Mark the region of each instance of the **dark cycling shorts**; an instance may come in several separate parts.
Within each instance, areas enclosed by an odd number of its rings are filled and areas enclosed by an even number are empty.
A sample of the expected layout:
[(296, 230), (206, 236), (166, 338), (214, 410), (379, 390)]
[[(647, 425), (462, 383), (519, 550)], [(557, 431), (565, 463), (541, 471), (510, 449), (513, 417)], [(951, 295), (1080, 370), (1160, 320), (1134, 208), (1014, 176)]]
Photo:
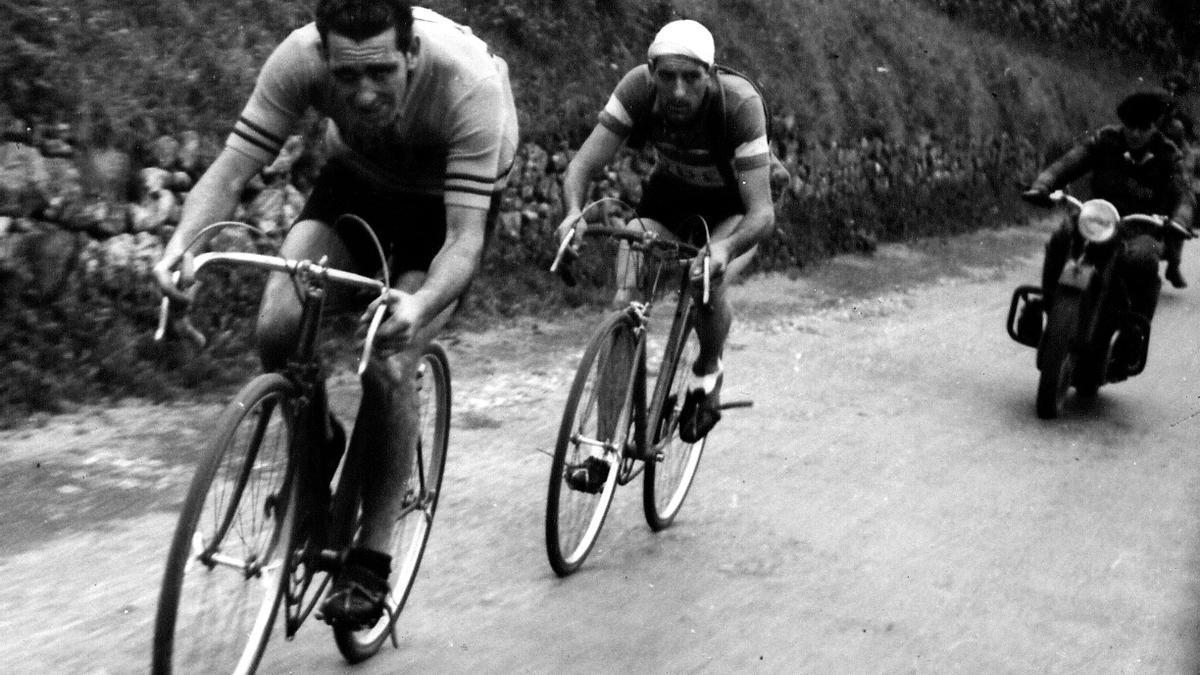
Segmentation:
[[(378, 239), (389, 262), (393, 276), (410, 271), (426, 271), (444, 243), (446, 230), (445, 204), (442, 196), (390, 192), (374, 188), (335, 159), (323, 167), (297, 220), (318, 220), (334, 228), (348, 249), (359, 272), (368, 275), (378, 272), (380, 258), (374, 243), (362, 226), (350, 219), (338, 220), (343, 214), (350, 213), (366, 221)], [(486, 234), (489, 239), (498, 213), (499, 193), (492, 200), (487, 216)]]
[(653, 219), (661, 223), (671, 232), (685, 242), (700, 245), (705, 242), (704, 228), (694, 216), (698, 215), (704, 218), (710, 231), (731, 216), (744, 215), (746, 211), (739, 192), (733, 188), (700, 188), (682, 183), (662, 175), (653, 175), (648, 182), (636, 212), (638, 216)]

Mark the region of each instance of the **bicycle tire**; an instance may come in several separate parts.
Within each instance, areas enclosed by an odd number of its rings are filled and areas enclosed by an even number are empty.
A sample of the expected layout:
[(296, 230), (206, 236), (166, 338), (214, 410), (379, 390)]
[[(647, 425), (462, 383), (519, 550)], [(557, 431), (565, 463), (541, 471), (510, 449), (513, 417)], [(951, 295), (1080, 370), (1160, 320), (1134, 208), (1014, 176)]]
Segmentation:
[(646, 461), (643, 486), (643, 509), (648, 525), (655, 531), (660, 531), (670, 526), (676, 517), (693, 482), (708, 437), (693, 444), (684, 442), (678, 435), (678, 419), (686, 393), (691, 366), (699, 350), (694, 325), (694, 314), (690, 293), (683, 292), (680, 297), (651, 400), (647, 428), (650, 440), (650, 456)]
[[(411, 460), (404, 513), (393, 527), (392, 547), (393, 571), (389, 579), (390, 593), (387, 602), (387, 610), (376, 624), (358, 632), (342, 627), (334, 627), (335, 642), (348, 663), (359, 663), (376, 654), (387, 639), (408, 598), (417, 575), (431, 529), (441, 488), (447, 454), (451, 409), (451, 378), (448, 358), (441, 345), (431, 344), (425, 350), (417, 368), (420, 409), (420, 433), (417, 446)], [(418, 479), (414, 486), (413, 477)]]
[[(550, 565), (559, 577), (569, 576), (580, 567), (594, 546), (614, 497), (621, 453), (636, 418), (632, 413), (632, 386), (627, 380), (634, 371), (634, 359), (638, 358), (637, 342), (632, 321), (624, 312), (615, 312), (605, 319), (592, 335), (579, 363), (564, 409), (550, 471), (545, 522), (545, 544)], [(608, 445), (603, 454), (610, 467), (603, 485), (595, 494), (574, 488), (567, 483), (567, 468), (578, 465), (595, 452), (596, 443)], [(614, 392), (620, 392), (623, 400), (614, 414), (611, 403), (602, 403), (613, 400)], [(584, 446), (580, 438), (592, 439), (592, 444)]]
[(1080, 308), (1081, 299), (1078, 295), (1060, 294), (1050, 311), (1042, 341), (1041, 368), (1037, 392), (1036, 409), (1038, 417), (1044, 419), (1055, 419), (1062, 414), (1065, 404), (1065, 398), (1073, 376), (1075, 357), (1071, 350), (1071, 343), (1075, 335)]
[[(168, 556), (156, 613), (151, 672), (162, 674), (185, 671), (253, 673), (263, 654), (276, 618), (285, 570), (282, 553), (290, 546), (292, 502), (295, 488), (289, 450), (295, 423), (297, 389), (287, 378), (270, 372), (251, 379), (225, 408), (217, 424), (218, 434), (197, 467), (178, 520)], [(204, 600), (211, 601), (211, 610), (195, 607)], [(264, 523), (254, 524), (261, 515)], [(189, 603), (193, 593), (200, 595)]]

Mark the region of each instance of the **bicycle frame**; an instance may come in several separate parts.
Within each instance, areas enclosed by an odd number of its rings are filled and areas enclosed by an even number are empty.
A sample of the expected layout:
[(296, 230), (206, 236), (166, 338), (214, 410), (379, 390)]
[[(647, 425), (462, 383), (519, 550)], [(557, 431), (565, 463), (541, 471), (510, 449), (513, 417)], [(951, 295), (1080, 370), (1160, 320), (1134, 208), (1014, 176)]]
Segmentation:
[[(385, 294), (396, 293), (379, 281), (324, 266), (324, 262), (294, 261), (262, 254), (235, 252), (210, 252), (195, 257), (195, 274), (210, 264), (233, 264), (286, 273), (298, 281), (301, 291), (301, 315), (296, 346), (280, 373), (293, 383), (300, 393), (295, 414), (296, 428), (290, 430), (288, 478), (283, 487), (284, 494), (294, 494), (314, 513), (331, 513), (331, 519), (316, 518), (302, 525), (311, 543), (298, 563), (289, 563), (288, 578), (302, 564), (307, 571), (297, 582), (298, 592), (288, 582), (283, 593), (286, 637), (291, 640), (315, 607), (329, 578), (325, 578), (313, 593), (309, 593), (315, 572), (337, 573), (343, 563), (345, 550), (352, 544), (361, 488), (362, 458), (348, 448), (341, 462), (341, 473), (334, 492), (330, 494), (329, 481), (333, 478), (324, 462), (322, 442), (327, 408), (316, 409), (317, 392), (324, 380), (324, 369), (317, 353), (321, 321), (324, 315), (327, 284), (331, 282)], [(369, 328), (358, 370), (362, 375), (371, 356), (375, 333), (386, 309), (382, 302)], [(164, 297), (156, 339), (165, 336), (170, 303)], [(403, 505), (398, 518), (425, 507), (426, 499)], [(417, 473), (422, 481), (419, 494), (425, 495), (424, 473), (422, 465)], [(297, 491), (293, 491), (291, 481), (298, 481)], [(235, 487), (239, 494), (244, 485)]]
[(635, 336), (633, 356), (623, 402), (631, 408), (634, 436), (633, 447), (618, 448), (593, 439), (579, 439), (580, 443), (615, 452), (621, 459), (617, 483), (624, 485), (636, 478), (644, 470), (645, 462), (660, 459), (658, 449), (663, 441), (659, 436), (659, 430), (648, 430), (649, 411), (664, 404), (668, 392), (663, 388), (657, 387), (647, 402), (647, 340), (651, 315), (665, 268), (674, 267), (681, 268), (673, 324), (688, 320), (688, 315), (692, 310), (692, 282), (682, 270), (700, 250), (687, 244), (667, 241), (647, 234), (616, 228), (598, 228), (589, 228), (588, 235), (616, 237), (629, 241), (631, 250), (640, 251), (655, 259), (657, 264), (647, 289), (644, 302), (635, 300), (622, 310)]

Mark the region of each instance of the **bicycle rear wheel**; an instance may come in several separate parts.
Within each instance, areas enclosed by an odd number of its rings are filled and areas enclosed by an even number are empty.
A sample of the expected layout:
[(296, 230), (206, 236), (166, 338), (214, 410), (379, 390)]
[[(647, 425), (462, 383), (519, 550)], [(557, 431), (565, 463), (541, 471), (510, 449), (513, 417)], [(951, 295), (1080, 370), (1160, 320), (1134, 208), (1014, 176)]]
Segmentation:
[(652, 530), (659, 531), (670, 526), (680, 509), (693, 481), (707, 438), (693, 444), (684, 442), (678, 435), (678, 421), (691, 375), (692, 366), (699, 353), (699, 344), (693, 325), (693, 312), (690, 296), (683, 292), (667, 343), (648, 413), (648, 431), (652, 457), (646, 461), (643, 489), (643, 503), (646, 520)]
[(391, 552), (393, 563), (387, 609), (377, 623), (358, 632), (335, 626), (334, 633), (337, 646), (348, 662), (357, 663), (371, 657), (381, 648), (403, 608), (415, 580), (431, 528), (440, 492), (447, 452), (451, 404), (451, 383), (448, 359), (441, 345), (431, 344), (425, 349), (416, 371), (420, 421), (418, 442), (410, 460), (402, 514), (393, 527)]
[(277, 611), (291, 527), (288, 507), (294, 481), (290, 480), (289, 450), (296, 412), (296, 389), (290, 381), (279, 374), (262, 374), (250, 381), (224, 409), (217, 426), (218, 434), (197, 469), (183, 506), (168, 556), (157, 609), (151, 672), (251, 673), (255, 669), (265, 649)]
[[(623, 313), (614, 313), (607, 318), (592, 336), (579, 364), (565, 407), (550, 472), (545, 526), (546, 548), (550, 564), (558, 576), (567, 576), (579, 568), (595, 544), (615, 493), (620, 459), (633, 423), (631, 377), (637, 356), (637, 340), (630, 319)], [(585, 490), (567, 483), (568, 472), (593, 457), (602, 460), (609, 466), (602, 485)]]

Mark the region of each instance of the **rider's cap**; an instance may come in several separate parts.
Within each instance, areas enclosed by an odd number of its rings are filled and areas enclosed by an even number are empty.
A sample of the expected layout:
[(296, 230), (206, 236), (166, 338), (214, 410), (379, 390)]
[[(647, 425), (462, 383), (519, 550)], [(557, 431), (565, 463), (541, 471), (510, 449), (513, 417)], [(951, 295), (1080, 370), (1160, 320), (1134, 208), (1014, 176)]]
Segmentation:
[(1159, 120), (1166, 111), (1167, 106), (1164, 93), (1157, 91), (1142, 91), (1131, 94), (1121, 101), (1116, 110), (1117, 116), (1125, 126), (1133, 128), (1146, 128)]
[(701, 24), (692, 20), (677, 20), (668, 23), (662, 27), (648, 48), (647, 54), (649, 59), (667, 55), (677, 55), (692, 58), (709, 67), (713, 65), (715, 57), (714, 39), (710, 31)]

